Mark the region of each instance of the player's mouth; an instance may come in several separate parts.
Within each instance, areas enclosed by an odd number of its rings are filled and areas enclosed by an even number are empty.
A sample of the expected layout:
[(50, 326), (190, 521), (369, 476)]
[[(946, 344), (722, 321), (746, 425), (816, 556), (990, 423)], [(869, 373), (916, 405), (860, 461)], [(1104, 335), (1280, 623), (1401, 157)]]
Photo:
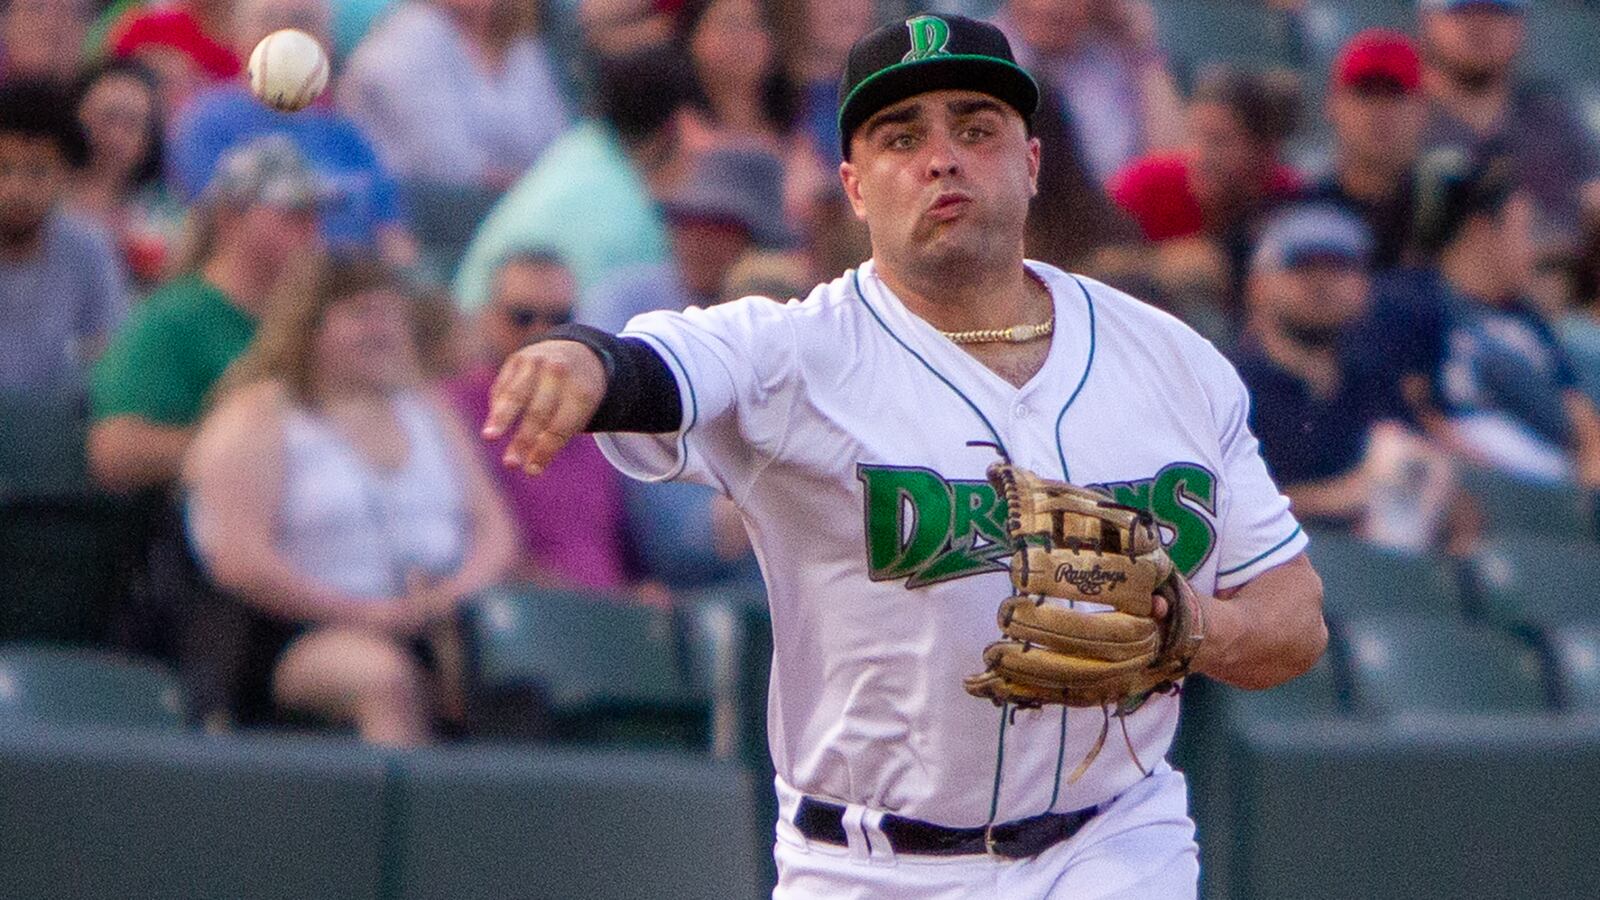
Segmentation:
[(962, 215), (973, 202), (971, 196), (957, 191), (947, 191), (939, 194), (928, 208), (925, 216), (936, 221), (950, 221)]

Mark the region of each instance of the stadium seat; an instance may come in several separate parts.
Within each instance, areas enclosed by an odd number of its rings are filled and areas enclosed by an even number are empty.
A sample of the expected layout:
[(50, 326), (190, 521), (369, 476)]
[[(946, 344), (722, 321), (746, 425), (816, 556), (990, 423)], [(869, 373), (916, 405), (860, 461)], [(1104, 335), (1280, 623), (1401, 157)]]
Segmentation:
[(1531, 713), (1550, 707), (1543, 665), (1535, 648), (1509, 634), (1489, 627), (1452, 618), (1406, 613), (1373, 613), (1345, 618), (1338, 628), (1348, 652), (1352, 701), (1357, 712), (1390, 717), (1447, 714)]
[(1319, 530), (1311, 533), (1307, 552), (1324, 584), (1324, 606), (1329, 615), (1335, 617), (1372, 611), (1401, 610), (1423, 611), (1444, 615), (1459, 614), (1464, 607), (1461, 586), (1449, 561), (1435, 555), (1411, 555), (1388, 550), (1350, 535)]
[(772, 821), (758, 812), (757, 795), (771, 794), (771, 784), (738, 765), (680, 753), (603, 752), (545, 748), (539, 750), (480, 748), (418, 751), (396, 756), (402, 816), (394, 835), (398, 843), (395, 897), (405, 900), (563, 900), (582, 897), (591, 900), (730, 898), (748, 900), (770, 895), (773, 883), (762, 874), (761, 856), (771, 857)]
[(0, 646), (0, 721), (11, 727), (24, 723), (70, 725), (96, 725), (161, 729), (185, 729), (189, 710), (178, 679), (159, 665), (86, 649), (13, 644)]
[(81, 494), (89, 490), (86, 456), (87, 414), (84, 398), (76, 391), (40, 393), (0, 392), (0, 499), (22, 497), (26, 498)]
[(148, 733), (115, 729), (0, 729), (0, 893), (9, 898), (72, 898), (76, 900), (288, 900), (380, 900), (387, 818), (392, 807), (386, 760), (379, 752), (353, 743)]
[(1600, 597), (1595, 586), (1600, 585), (1600, 544), (1587, 539), (1564, 539), (1532, 534), (1502, 534), (1489, 539), (1469, 564), (1477, 608), (1491, 622), (1508, 625), (1536, 625), (1573, 621), (1600, 623)]
[(1590, 622), (1578, 624), (1551, 625), (1543, 629), (1543, 640), (1548, 652), (1553, 673), (1558, 701), (1564, 710), (1591, 714), (1600, 713), (1600, 623)]
[(1312, 669), (1299, 677), (1271, 689), (1254, 691), (1225, 687), (1228, 714), (1236, 721), (1263, 721), (1288, 722), (1344, 716), (1350, 712), (1336, 669), (1336, 652), (1331, 648)]
[(1295, 50), (1285, 17), (1265, 11), (1260, 3), (1249, 0), (1207, 0), (1201, 3), (1190, 0), (1158, 0), (1155, 4), (1161, 45), (1169, 51), (1181, 76), (1191, 76), (1212, 63), (1227, 62), (1255, 68), (1292, 64)]
[(1600, 81), (1600, 60), (1594, 49), (1600, 46), (1600, 10), (1571, 3), (1543, 2), (1531, 4), (1528, 14), (1528, 27), (1525, 56), (1521, 67), (1528, 74), (1562, 83), (1577, 81)]
[(671, 611), (642, 606), (631, 600), (522, 586), (488, 592), (467, 604), (464, 613), (472, 691), (481, 702), (529, 692), (538, 696), (553, 715), (556, 736), (564, 739), (706, 747), (710, 704), (705, 693), (690, 686), (679, 650), (680, 642)]
[(1600, 764), (1600, 725), (1569, 720), (1513, 717), (1437, 721), (1412, 731), (1395, 731), (1360, 720), (1309, 723), (1299, 728), (1262, 729), (1239, 742), (1229, 757), (1231, 829), (1209, 832), (1213, 847), (1221, 843), (1228, 864), (1210, 869), (1209, 897), (1233, 900), (1416, 900), (1420, 898), (1572, 898), (1600, 896), (1600, 856), (1591, 849), (1600, 838), (1600, 789), (1592, 774)]
[(1462, 487), (1479, 501), (1485, 511), (1485, 527), (1491, 533), (1526, 532), (1564, 537), (1595, 536), (1594, 514), (1588, 500), (1575, 488), (1524, 481), (1504, 474), (1481, 469), (1468, 469), (1461, 473)]
[(104, 639), (118, 588), (118, 569), (126, 538), (126, 509), (108, 497), (81, 496), (0, 500), (0, 642), (19, 640), (48, 642), (91, 643)]

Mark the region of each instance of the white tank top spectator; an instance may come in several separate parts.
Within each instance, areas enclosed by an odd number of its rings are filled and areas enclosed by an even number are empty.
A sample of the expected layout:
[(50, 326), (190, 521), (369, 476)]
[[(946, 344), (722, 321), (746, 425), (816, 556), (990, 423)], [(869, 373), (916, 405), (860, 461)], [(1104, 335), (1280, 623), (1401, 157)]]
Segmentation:
[(464, 427), (425, 389), (416, 344), (416, 304), (388, 269), (360, 261), (324, 263), (293, 283), (263, 323), (257, 343), (231, 373), (185, 464), (191, 537), (213, 580), (242, 599), (256, 615), (240, 700), (354, 725), (364, 740), (411, 746), (429, 740), (436, 720), (459, 721), (461, 699), (454, 692), (452, 613), (459, 600), (500, 580), (511, 567), (516, 547), (508, 517)]

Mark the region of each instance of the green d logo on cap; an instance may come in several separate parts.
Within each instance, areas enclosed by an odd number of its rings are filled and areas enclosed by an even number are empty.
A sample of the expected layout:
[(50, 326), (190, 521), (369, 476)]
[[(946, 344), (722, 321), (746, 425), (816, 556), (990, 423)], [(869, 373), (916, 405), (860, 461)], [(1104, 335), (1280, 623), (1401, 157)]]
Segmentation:
[(911, 48), (900, 61), (909, 62), (949, 54), (947, 47), (950, 40), (950, 28), (946, 21), (936, 16), (924, 15), (907, 20), (906, 25), (910, 35)]

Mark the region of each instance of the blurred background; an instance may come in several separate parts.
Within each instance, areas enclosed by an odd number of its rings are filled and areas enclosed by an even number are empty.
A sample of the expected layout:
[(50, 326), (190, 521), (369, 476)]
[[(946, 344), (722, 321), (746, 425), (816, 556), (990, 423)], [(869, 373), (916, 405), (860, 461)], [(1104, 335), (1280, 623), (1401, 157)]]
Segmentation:
[[(773, 805), (763, 722), (771, 641), (760, 579), (736, 511), (706, 489), (625, 482), (583, 436), (537, 479), (506, 473), (475, 436), (498, 361), (566, 321), (617, 329), (639, 311), (806, 293), (871, 254), (838, 184), (837, 84), (850, 43), (873, 26), (926, 9), (993, 18), (1043, 88), (1041, 192), (1030, 214), (1029, 256), (1100, 278), (1184, 319), (1230, 355), (1248, 386), (1264, 458), (1312, 536), (1334, 640), (1318, 668), (1281, 689), (1249, 694), (1191, 678), (1174, 762), (1190, 774), (1207, 898), (1600, 897), (1600, 416), (1600, 5), (1580, 0), (937, 0), (5, 0), (0, 18), (0, 895), (30, 898), (757, 897), (770, 891)], [(240, 62), (261, 37), (284, 26), (310, 31), (334, 53), (334, 78), (322, 100), (296, 115), (269, 111), (244, 88)]]

